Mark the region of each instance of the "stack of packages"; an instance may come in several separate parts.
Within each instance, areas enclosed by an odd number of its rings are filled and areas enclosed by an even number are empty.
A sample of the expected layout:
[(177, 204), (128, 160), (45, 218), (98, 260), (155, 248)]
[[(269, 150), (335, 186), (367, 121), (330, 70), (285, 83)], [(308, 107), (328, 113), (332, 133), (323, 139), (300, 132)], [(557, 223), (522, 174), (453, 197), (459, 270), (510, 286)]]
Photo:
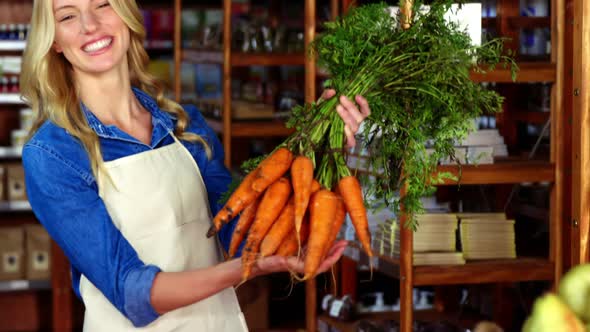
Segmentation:
[(464, 257), (469, 260), (484, 259), (503, 259), (516, 258), (515, 234), (514, 227), (514, 220), (508, 220), (503, 213), (466, 213), (457, 215), (460, 221), (460, 239)]
[[(441, 213), (432, 213), (430, 214), (422, 214), (417, 216), (418, 228), (413, 234), (413, 257), (414, 265), (453, 265), (465, 263), (462, 253), (456, 250), (456, 244), (457, 218), (455, 214)], [(394, 257), (399, 259), (400, 247), (400, 225), (398, 219), (392, 219), (387, 223), (382, 223), (374, 234), (373, 241), (373, 248), (381, 254)]]

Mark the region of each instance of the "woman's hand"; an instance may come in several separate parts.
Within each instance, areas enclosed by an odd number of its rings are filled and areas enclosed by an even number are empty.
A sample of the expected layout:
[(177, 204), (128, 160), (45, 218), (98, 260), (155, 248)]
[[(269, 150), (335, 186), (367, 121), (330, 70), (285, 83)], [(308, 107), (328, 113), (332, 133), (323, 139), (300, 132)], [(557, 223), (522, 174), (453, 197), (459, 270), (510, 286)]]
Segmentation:
[[(303, 275), (304, 271), (304, 258), (298, 259), (294, 256), (290, 257), (274, 256), (269, 256), (257, 260), (253, 270), (253, 275), (256, 276), (279, 272), (288, 272), (288, 271)], [(344, 250), (347, 245), (347, 241), (343, 240), (340, 240), (335, 242), (324, 259), (321, 263), (318, 269), (317, 274), (323, 273), (339, 260), (342, 255)]]
[[(354, 135), (355, 135), (364, 119), (370, 115), (370, 108), (367, 101), (364, 97), (357, 95), (355, 98), (356, 104), (345, 96), (339, 96), (339, 103), (336, 108), (339, 115), (343, 120), (345, 124), (344, 130), (346, 137), (346, 142), (348, 147), (354, 147), (356, 143)], [(328, 89), (323, 92), (321, 99), (330, 99), (336, 95), (336, 91), (332, 89)]]

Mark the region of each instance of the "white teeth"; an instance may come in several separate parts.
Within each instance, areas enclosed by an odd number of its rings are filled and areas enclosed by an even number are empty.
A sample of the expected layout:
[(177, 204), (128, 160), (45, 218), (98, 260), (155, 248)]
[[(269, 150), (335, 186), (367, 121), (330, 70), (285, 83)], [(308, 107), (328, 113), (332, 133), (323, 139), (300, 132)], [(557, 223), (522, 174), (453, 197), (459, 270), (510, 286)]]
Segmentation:
[(109, 46), (112, 42), (112, 38), (105, 38), (98, 41), (88, 45), (82, 49), (86, 52), (95, 52)]

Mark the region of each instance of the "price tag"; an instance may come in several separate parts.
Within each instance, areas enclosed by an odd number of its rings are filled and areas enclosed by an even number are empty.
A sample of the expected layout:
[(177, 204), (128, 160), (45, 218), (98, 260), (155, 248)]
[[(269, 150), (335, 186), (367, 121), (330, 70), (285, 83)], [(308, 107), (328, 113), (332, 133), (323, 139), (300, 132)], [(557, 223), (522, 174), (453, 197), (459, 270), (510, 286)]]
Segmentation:
[(332, 317), (339, 317), (340, 312), (342, 308), (344, 302), (341, 300), (334, 300), (330, 309), (329, 314)]
[(15, 280), (9, 282), (9, 289), (14, 290), (24, 290), (28, 289), (29, 285), (28, 281), (26, 280)]

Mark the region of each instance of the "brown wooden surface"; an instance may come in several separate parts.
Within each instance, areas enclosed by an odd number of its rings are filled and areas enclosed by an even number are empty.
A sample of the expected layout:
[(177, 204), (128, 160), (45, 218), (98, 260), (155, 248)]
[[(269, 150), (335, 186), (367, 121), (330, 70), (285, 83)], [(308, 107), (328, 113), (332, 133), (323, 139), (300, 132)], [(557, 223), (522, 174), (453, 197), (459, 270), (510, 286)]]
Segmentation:
[(439, 172), (448, 172), (457, 177), (459, 181), (450, 180), (446, 180), (443, 185), (455, 185), (458, 183), (464, 185), (489, 184), (506, 184), (530, 182), (553, 182), (555, 173), (555, 165), (545, 162), (499, 162), (495, 164), (473, 166), (469, 165), (457, 166), (438, 166)]
[(517, 17), (511, 17), (507, 18), (508, 26), (512, 29), (518, 30), (519, 29), (531, 29), (546, 28), (550, 28), (552, 21), (552, 17), (531, 17), (519, 16)]
[(560, 120), (563, 126), (562, 135), (558, 144), (561, 144), (562, 154), (561, 158), (562, 164), (562, 198), (561, 202), (562, 206), (562, 214), (556, 217), (560, 220), (558, 227), (561, 226), (562, 230), (563, 252), (562, 256), (564, 265), (564, 271), (567, 271), (573, 262), (573, 241), (572, 204), (572, 150), (573, 114), (573, 74), (574, 70), (573, 63), (573, 0), (560, 0), (565, 3), (565, 16), (563, 42), (563, 55), (564, 67), (563, 71), (564, 79), (562, 86), (561, 94), (563, 108), (562, 110), (563, 114)]
[(0, 332), (29, 331), (47, 331), (51, 329), (51, 310), (48, 309), (51, 307), (51, 291), (17, 291), (19, 292), (1, 293), (0, 300), (0, 328)]
[(70, 272), (69, 263), (66, 258), (61, 249), (52, 240), (51, 263), (51, 273), (52, 293), (53, 331), (70, 331), (73, 327), (73, 297), (74, 295), (71, 286)]
[(357, 266), (356, 262), (348, 257), (343, 256), (340, 261), (340, 274), (341, 290), (340, 296), (349, 295), (352, 300), (356, 303), (357, 297), (357, 285), (358, 279), (357, 270)]
[(573, 66), (574, 70), (573, 77), (574, 94), (573, 99), (573, 123), (572, 152), (573, 174), (572, 207), (573, 217), (577, 222), (576, 233), (572, 241), (580, 246), (573, 251), (574, 263), (588, 263), (588, 242), (590, 199), (590, 116), (589, 110), (590, 106), (590, 62), (590, 2), (583, 0), (573, 0), (574, 23)]
[(293, 65), (304, 65), (305, 61), (305, 58), (303, 54), (291, 54), (287, 53), (283, 54), (277, 54), (269, 53), (271, 54), (259, 53), (261, 54), (253, 53), (241, 53), (235, 52), (232, 54), (231, 65), (235, 67), (252, 66), (256, 65), (263, 66), (270, 66)]
[(566, 143), (564, 130), (564, 124), (565, 120), (563, 108), (563, 88), (565, 72), (564, 71), (564, 21), (565, 17), (564, 12), (564, 0), (551, 0), (552, 23), (551, 40), (556, 41), (552, 43), (551, 56), (552, 62), (556, 63), (557, 75), (551, 90), (551, 157), (551, 161), (555, 166), (555, 182), (551, 189), (550, 197), (549, 230), (550, 235), (549, 252), (550, 259), (554, 264), (554, 287), (559, 284), (560, 278), (563, 272), (563, 256), (562, 251), (563, 241), (563, 233), (560, 218), (562, 214), (563, 206), (564, 176), (563, 178), (564, 167), (563, 163), (564, 157), (564, 146)]
[(545, 259), (529, 258), (518, 258), (516, 259), (476, 261), (469, 262), (464, 265), (436, 266), (418, 266), (414, 267), (414, 285), (468, 284), (506, 282), (530, 281), (539, 280), (553, 280), (553, 263)]
[[(399, 269), (400, 289), (400, 308), (401, 312), (400, 323), (400, 332), (411, 332), (413, 323), (413, 288), (414, 284), (413, 263), (413, 231), (410, 229), (404, 226), (409, 218), (405, 212), (405, 208), (401, 205), (400, 224), (402, 227), (400, 231), (400, 265)], [(407, 185), (404, 185), (400, 192), (400, 196), (403, 197), (407, 194)]]
[[(180, 73), (182, 60), (182, 50), (181, 19), (182, 21), (181, 14), (182, 0), (174, 0), (174, 62), (174, 67), (175, 73)], [(174, 93), (176, 101), (180, 103), (182, 89), (181, 84), (181, 75), (177, 74), (179, 75), (174, 75)]]
[(511, 76), (511, 72), (509, 68), (498, 67), (495, 69), (484, 74), (471, 71), (470, 76), (473, 81), (478, 82), (487, 82), (510, 83), (515, 82), (519, 83), (532, 82), (551, 82), (555, 81), (556, 72), (555, 65), (551, 63), (537, 62), (522, 62), (518, 64), (519, 70), (517, 71), (515, 80), (513, 81)]
[(512, 114), (512, 119), (515, 121), (519, 121), (529, 123), (529, 124), (544, 125), (551, 116), (550, 112), (527, 111), (517, 111)]
[[(316, 285), (317, 281), (314, 277), (313, 279), (306, 281), (306, 325), (307, 331), (314, 332), (317, 330), (317, 298)], [(304, 7), (304, 32), (305, 54), (310, 54), (310, 46), (315, 37), (316, 29), (316, 5), (315, 0), (305, 0)], [(305, 69), (305, 100), (308, 104), (316, 100), (316, 62), (314, 57), (306, 56), (304, 65)]]
[(222, 130), (217, 132), (223, 132), (223, 144), (225, 156), (225, 164), (228, 168), (231, 167), (231, 139), (232, 135), (231, 126), (231, 61), (232, 57), (231, 52), (231, 10), (232, 0), (224, 0), (223, 3), (223, 79), (223, 100), (222, 123)]
[[(293, 130), (285, 127), (284, 121), (274, 121), (270, 120), (268, 121), (232, 121), (230, 129), (233, 137), (278, 137), (287, 136), (294, 131)], [(217, 133), (223, 133), (223, 124), (220, 120), (206, 119), (209, 126)]]

